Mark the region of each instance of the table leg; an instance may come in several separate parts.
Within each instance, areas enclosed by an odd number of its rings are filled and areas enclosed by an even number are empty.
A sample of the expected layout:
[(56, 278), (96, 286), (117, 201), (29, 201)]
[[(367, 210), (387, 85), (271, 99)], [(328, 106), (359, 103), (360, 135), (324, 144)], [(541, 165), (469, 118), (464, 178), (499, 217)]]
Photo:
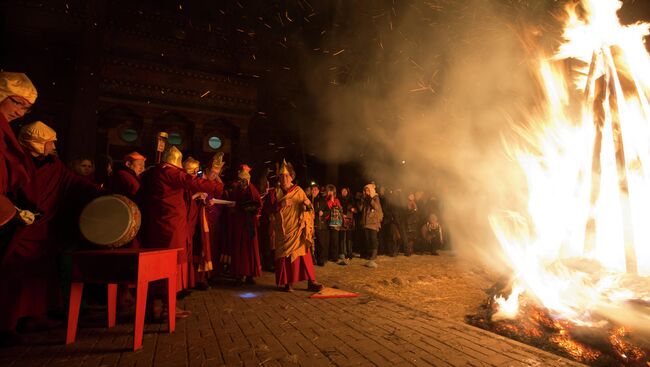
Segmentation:
[(169, 332), (172, 333), (175, 331), (176, 311), (176, 274), (171, 274), (168, 278), (168, 314)]
[(142, 348), (143, 333), (145, 316), (147, 303), (148, 281), (141, 281), (137, 283), (136, 294), (136, 306), (135, 315), (134, 338), (134, 345), (133, 349), (134, 351)]
[(83, 287), (83, 283), (74, 282), (71, 285), (69, 305), (68, 318), (67, 332), (66, 337), (66, 344), (72, 344), (75, 340), (78, 323), (79, 314), (82, 295)]
[(116, 310), (117, 288), (117, 284), (109, 283), (108, 286), (108, 303), (107, 307), (108, 311), (108, 328), (114, 327), (116, 323)]

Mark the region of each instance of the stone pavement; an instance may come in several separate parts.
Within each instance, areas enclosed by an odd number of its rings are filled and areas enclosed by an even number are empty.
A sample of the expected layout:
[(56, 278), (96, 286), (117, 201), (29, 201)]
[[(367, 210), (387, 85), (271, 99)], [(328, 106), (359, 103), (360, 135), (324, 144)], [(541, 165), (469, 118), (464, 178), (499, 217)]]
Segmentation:
[(305, 284), (298, 284), (295, 293), (280, 292), (275, 288), (273, 274), (265, 273), (256, 286), (223, 286), (203, 292), (196, 291), (179, 303), (179, 307), (194, 311), (190, 319), (178, 320), (175, 334), (167, 334), (167, 324), (148, 324), (145, 330), (143, 350), (130, 352), (132, 341), (132, 315), (124, 315), (115, 328), (105, 329), (105, 314), (82, 317), (76, 343), (69, 346), (63, 345), (65, 329), (27, 335), (27, 345), (0, 349), (0, 366), (94, 367), (107, 366), (318, 366), (579, 366), (579, 364), (471, 326), (446, 320), (367, 295), (356, 298), (328, 299), (310, 299)]

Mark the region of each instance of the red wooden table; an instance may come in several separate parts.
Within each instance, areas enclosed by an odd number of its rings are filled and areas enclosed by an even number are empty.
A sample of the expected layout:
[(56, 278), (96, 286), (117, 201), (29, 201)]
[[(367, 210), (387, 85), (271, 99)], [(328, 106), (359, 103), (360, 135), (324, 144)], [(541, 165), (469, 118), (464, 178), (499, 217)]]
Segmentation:
[(108, 250), (97, 250), (79, 251), (72, 253), (72, 282), (68, 318), (66, 345), (75, 342), (80, 307), (84, 283), (108, 284), (108, 328), (115, 326), (116, 314), (117, 284), (136, 285), (136, 300), (133, 350), (142, 348), (143, 332), (149, 282), (164, 279), (168, 279), (168, 320), (170, 334), (175, 329), (177, 263), (178, 249), (112, 249)]

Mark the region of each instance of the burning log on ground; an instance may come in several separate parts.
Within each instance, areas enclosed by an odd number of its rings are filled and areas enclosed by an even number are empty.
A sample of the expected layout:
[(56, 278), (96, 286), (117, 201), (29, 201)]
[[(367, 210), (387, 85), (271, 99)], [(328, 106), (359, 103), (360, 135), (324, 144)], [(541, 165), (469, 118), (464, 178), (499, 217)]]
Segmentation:
[[(511, 283), (501, 283), (487, 290), (489, 296), (476, 315), (468, 315), (466, 319), (470, 324), (577, 361), (594, 366), (650, 366), (650, 332), (638, 332), (631, 327), (622, 325), (604, 315), (593, 315), (589, 326), (564, 319), (559, 319), (533, 298), (523, 295), (518, 296), (518, 312), (514, 318), (506, 319), (498, 316), (501, 309), (497, 299), (510, 297), (515, 286)], [(635, 302), (650, 319), (650, 302), (640, 300)]]

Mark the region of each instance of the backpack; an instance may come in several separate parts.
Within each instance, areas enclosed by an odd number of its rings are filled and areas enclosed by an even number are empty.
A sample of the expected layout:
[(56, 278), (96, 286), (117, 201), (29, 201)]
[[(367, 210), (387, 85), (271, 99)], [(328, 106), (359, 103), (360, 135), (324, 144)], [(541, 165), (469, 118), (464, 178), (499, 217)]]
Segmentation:
[(330, 214), (330, 218), (328, 224), (330, 227), (334, 227), (338, 228), (342, 226), (343, 224), (343, 215), (342, 208), (339, 206), (332, 206)]

